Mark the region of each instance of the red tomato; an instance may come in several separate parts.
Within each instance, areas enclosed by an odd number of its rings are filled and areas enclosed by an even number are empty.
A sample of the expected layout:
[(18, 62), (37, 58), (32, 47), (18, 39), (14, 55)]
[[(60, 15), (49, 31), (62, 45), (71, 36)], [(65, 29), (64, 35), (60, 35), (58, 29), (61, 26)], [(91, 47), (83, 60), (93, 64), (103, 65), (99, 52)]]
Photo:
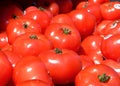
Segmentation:
[(55, 0), (59, 6), (59, 13), (67, 13), (71, 11), (73, 7), (73, 5), (72, 0)]
[(32, 10), (34, 11), (25, 12), (24, 14), (24, 18), (27, 18), (32, 19), (38, 23), (41, 27), (43, 34), (45, 30), (48, 25), (49, 25), (51, 17), (49, 17), (49, 15), (45, 12), (42, 10)]
[(119, 71), (120, 67), (120, 63), (115, 61), (111, 59), (107, 59), (105, 60), (100, 64), (104, 64), (114, 69), (119, 75), (120, 77), (120, 69)]
[(97, 54), (102, 54), (101, 51), (101, 43), (103, 38), (99, 36), (91, 35), (87, 37), (81, 42), (81, 46), (86, 54), (89, 55), (92, 53), (90, 52), (95, 52)]
[(120, 2), (119, 1), (116, 1), (112, 2), (108, 2), (101, 4), (101, 12), (103, 19), (107, 19), (112, 20), (120, 19)]
[(90, 2), (97, 4), (102, 4), (106, 2), (109, 2), (111, 0), (87, 0)]
[(75, 86), (120, 86), (120, 78), (118, 74), (116, 74), (118, 73), (114, 71), (111, 67), (105, 65), (99, 64), (98, 65), (94, 65), (87, 67), (83, 70), (79, 72), (75, 79)]
[(27, 80), (23, 82), (16, 85), (17, 86), (51, 86), (51, 85), (43, 81), (35, 79), (36, 80)]
[(55, 23), (51, 24), (46, 28), (45, 35), (53, 44), (54, 48), (63, 48), (70, 49), (76, 51), (78, 51), (79, 48), (81, 43), (81, 37), (77, 29), (74, 27), (65, 23)]
[(1, 32), (0, 35), (0, 48), (2, 48), (6, 46), (8, 43), (9, 45), (8, 41), (8, 37), (5, 31), (3, 32)]
[(41, 59), (46, 66), (49, 72), (50, 72), (50, 76), (52, 77), (54, 83), (57, 84), (64, 84), (73, 83), (75, 78), (76, 74), (81, 70), (82, 66), (79, 56), (77, 53), (71, 50), (67, 49), (62, 49), (54, 48), (56, 49), (45, 51), (46, 52), (41, 52), (38, 57)]
[(54, 1), (56, 0), (36, 0), (37, 7), (42, 7), (50, 11), (53, 15), (54, 16), (58, 14), (59, 12), (59, 5)]
[(50, 86), (54, 86), (53, 85), (51, 78), (48, 74), (48, 72), (44, 64), (38, 57), (34, 56), (27, 56), (23, 58), (16, 64), (16, 65), (13, 69), (13, 80), (15, 84), (23, 83), (24, 81), (29, 80), (37, 80), (35, 79), (39, 80), (43, 80), (41, 81), (48, 83)]
[(12, 67), (6, 56), (3, 52), (0, 51), (0, 72), (1, 70), (0, 75), (0, 86), (4, 86), (8, 83), (11, 78), (12, 74)]
[[(74, 26), (74, 23), (70, 16), (69, 16), (66, 14), (62, 14), (64, 13), (60, 14), (59, 14), (55, 16), (51, 19), (51, 23), (66, 23), (70, 25)], [(69, 21), (69, 22), (68, 23), (68, 21)]]
[(104, 33), (105, 35), (104, 31), (109, 23), (114, 22), (111, 20), (102, 20), (95, 28), (94, 32), (93, 33), (94, 35), (98, 35), (102, 37), (104, 37)]
[[(14, 4), (10, 4), (6, 5), (6, 4), (3, 6), (1, 6), (0, 11), (1, 12), (0, 15), (0, 32), (3, 31), (7, 30), (6, 29), (8, 24), (9, 24), (9, 20), (18, 18), (24, 15), (23, 14), (23, 13), (21, 9)], [(9, 8), (9, 9), (8, 10), (8, 8)]]
[(35, 33), (27, 33), (23, 35), (18, 37), (14, 42), (12, 46), (13, 52), (18, 55), (22, 56), (33, 55), (38, 55), (40, 52), (52, 49), (52, 47), (53, 47), (51, 43), (43, 34)]
[(21, 19), (17, 19), (12, 21), (8, 24), (6, 32), (8, 36), (8, 42), (11, 44), (14, 42), (17, 37), (26, 33), (31, 32), (40, 33), (41, 31), (41, 27), (38, 23), (31, 19), (25, 18), (19, 18)]
[(92, 34), (94, 30), (96, 24), (96, 20), (95, 16), (90, 13), (86, 12), (87, 11), (77, 10), (72, 10), (69, 14), (72, 19), (73, 20), (76, 27), (79, 31), (81, 35), (82, 40), (86, 37)]
[(115, 20), (106, 25), (105, 29), (103, 30), (104, 34), (104, 37), (108, 37), (106, 36), (111, 35), (120, 34), (120, 20)]
[(115, 34), (117, 35), (114, 35), (104, 39), (101, 44), (101, 50), (105, 58), (112, 59), (116, 61), (120, 61), (120, 41), (119, 43), (120, 39), (120, 35), (119, 34)]
[(90, 2), (86, 1), (82, 1), (84, 2), (80, 2), (76, 7), (76, 9), (81, 10), (83, 10), (89, 12), (95, 16), (96, 18), (97, 25), (102, 19), (102, 18), (100, 6), (99, 4), (94, 4)]
[(94, 63), (89, 56), (85, 55), (80, 55), (80, 57), (82, 65), (82, 70), (86, 69), (85, 68), (89, 66), (94, 65)]
[(21, 60), (21, 57), (20, 57), (11, 51), (6, 50), (2, 52), (7, 56), (7, 58), (12, 65), (12, 67), (15, 67), (17, 63), (17, 62)]

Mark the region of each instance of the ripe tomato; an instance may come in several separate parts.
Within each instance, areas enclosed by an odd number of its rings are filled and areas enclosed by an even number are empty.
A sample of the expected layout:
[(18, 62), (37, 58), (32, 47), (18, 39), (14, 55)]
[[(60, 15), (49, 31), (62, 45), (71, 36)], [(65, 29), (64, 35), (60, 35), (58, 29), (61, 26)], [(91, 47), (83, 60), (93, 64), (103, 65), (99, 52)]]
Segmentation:
[(81, 37), (77, 29), (74, 27), (65, 23), (53, 23), (51, 24), (46, 28), (45, 35), (52, 43), (55, 49), (56, 48), (63, 48), (70, 49), (76, 51), (79, 49), (81, 42)]
[(5, 50), (3, 52), (6, 56), (10, 63), (11, 63), (12, 67), (15, 67), (17, 63), (17, 62), (21, 60), (21, 57), (20, 57), (16, 54), (11, 51)]
[(114, 22), (111, 20), (102, 20), (95, 28), (94, 32), (93, 33), (94, 35), (98, 35), (102, 37), (104, 37), (104, 33), (105, 35), (104, 31), (109, 23)]
[(107, 59), (105, 60), (100, 64), (104, 64), (114, 69), (119, 75), (120, 77), (120, 69), (119, 71), (120, 67), (120, 63), (115, 61), (111, 59)]
[(120, 19), (120, 2), (119, 1), (115, 1), (113, 2), (108, 2), (101, 4), (101, 12), (103, 19), (113, 20)]
[(92, 34), (94, 30), (96, 23), (96, 19), (94, 15), (85, 11), (79, 10), (71, 10), (73, 11), (69, 12), (69, 15), (72, 19), (77, 29), (79, 30), (82, 40), (86, 37)]
[(16, 65), (13, 69), (13, 80), (15, 84), (24, 83), (24, 81), (29, 80), (37, 80), (35, 79), (39, 80), (43, 80), (42, 81), (47, 83), (51, 86), (53, 86), (53, 84), (51, 78), (48, 74), (48, 72), (44, 64), (38, 57), (34, 56), (27, 56), (23, 58), (16, 64)]
[(104, 37), (110, 35), (120, 34), (120, 20), (115, 20), (106, 25), (105, 29), (104, 30)]
[(40, 33), (41, 31), (41, 27), (38, 23), (31, 19), (25, 18), (19, 18), (21, 19), (17, 19), (12, 21), (8, 24), (6, 32), (8, 37), (8, 42), (11, 44), (14, 42), (17, 37), (26, 33), (31, 32)]
[(32, 19), (38, 23), (41, 27), (42, 32), (43, 34), (45, 30), (48, 25), (49, 25), (51, 17), (49, 17), (49, 15), (45, 12), (42, 10), (34, 10), (30, 11), (29, 12), (27, 11), (25, 12), (23, 17), (26, 18)]
[(83, 10), (89, 12), (95, 16), (96, 18), (97, 25), (102, 19), (102, 18), (100, 6), (99, 4), (95, 4), (87, 1), (82, 1), (84, 2), (80, 2), (76, 7), (76, 9), (81, 10)]
[(5, 31), (4, 31), (0, 33), (0, 48), (2, 49), (4, 47), (8, 44), (9, 44), (8, 41), (8, 37)]
[[(23, 13), (21, 9), (14, 4), (10, 4), (6, 5), (5, 3), (5, 5), (0, 7), (0, 13), (1, 11), (0, 16), (0, 32), (3, 31), (5, 31), (7, 27), (8, 23), (9, 25), (9, 20), (18, 18), (24, 15), (23, 14)], [(8, 8), (9, 8), (9, 9), (8, 10)]]
[(1, 51), (0, 52), (0, 72), (1, 70), (0, 77), (0, 86), (4, 86), (8, 83), (11, 78), (12, 74), (12, 67), (10, 63), (5, 54)]
[(18, 37), (14, 42), (12, 46), (13, 52), (18, 55), (21, 56), (34, 55), (38, 55), (40, 52), (52, 49), (53, 47), (51, 43), (43, 34), (35, 33), (28, 33), (24, 34)]
[(79, 72), (75, 79), (75, 86), (119, 86), (120, 84), (120, 78), (118, 74), (117, 75), (117, 71), (116, 73), (111, 67), (101, 64), (97, 64), (99, 65), (94, 65), (87, 67), (83, 70)]
[(102, 4), (106, 2), (110, 2), (110, 0), (87, 0), (91, 3), (100, 4)]
[(120, 41), (119, 43), (120, 39), (120, 34), (115, 34), (117, 35), (114, 35), (104, 39), (101, 44), (101, 50), (105, 58), (112, 59), (116, 61), (120, 61), (120, 48), (119, 50), (120, 46)]
[(97, 54), (102, 54), (101, 51), (101, 43), (103, 38), (99, 36), (95, 35), (91, 35), (87, 37), (81, 42), (81, 46), (86, 54), (89, 55), (92, 53), (90, 52), (95, 52)]
[(82, 70), (83, 70), (87, 67), (93, 65), (94, 65), (94, 63), (88, 55), (80, 55), (80, 59), (82, 64)]
[(72, 0), (55, 0), (59, 7), (59, 13), (67, 13), (71, 11), (73, 7), (73, 5)]
[[(53, 17), (51, 20), (50, 24), (53, 23), (66, 23), (70, 25), (74, 26), (74, 23), (70, 16), (69, 16), (66, 14), (62, 14), (64, 13), (60, 14), (59, 14)], [(69, 21), (69, 22), (68, 23), (68, 21)]]
[(51, 86), (51, 85), (41, 80), (33, 79), (35, 80), (27, 80), (23, 82), (16, 85), (17, 86)]
[[(75, 78), (76, 74), (81, 70), (82, 66), (79, 56), (77, 53), (71, 50), (67, 49), (62, 49), (54, 48), (56, 49), (45, 51), (40, 53), (38, 57), (39, 57), (46, 66), (49, 72), (50, 72), (50, 76), (52, 77), (54, 83), (57, 84), (64, 84), (73, 83)], [(61, 69), (62, 67), (62, 71)]]
[(56, 2), (55, 0), (36, 0), (37, 7), (42, 7), (50, 11), (53, 15), (54, 16), (56, 16), (59, 12), (59, 6)]

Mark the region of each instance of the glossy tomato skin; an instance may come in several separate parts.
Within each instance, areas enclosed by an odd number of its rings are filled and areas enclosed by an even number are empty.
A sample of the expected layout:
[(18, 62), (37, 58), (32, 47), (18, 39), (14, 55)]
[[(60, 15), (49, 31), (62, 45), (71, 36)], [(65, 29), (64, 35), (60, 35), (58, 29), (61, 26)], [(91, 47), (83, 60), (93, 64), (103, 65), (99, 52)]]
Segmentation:
[(99, 4), (95, 4), (88, 1), (82, 1), (84, 2), (80, 2), (76, 7), (76, 9), (81, 10), (87, 11), (88, 12), (92, 14), (96, 17), (96, 20), (97, 24), (101, 22), (102, 18), (100, 6)]
[(49, 25), (51, 17), (49, 17), (49, 15), (42, 10), (32, 10), (34, 11), (26, 12), (24, 14), (24, 18), (29, 18), (34, 20), (41, 26), (42, 32), (43, 34), (45, 30), (48, 25)]
[[(12, 68), (11, 64), (4, 53), (1, 51), (0, 52), (0, 72), (1, 70), (0, 79), (0, 86), (4, 86), (8, 83), (12, 76)], [(6, 77), (5, 78), (5, 76), (6, 76)]]
[(115, 1), (113, 2), (108, 2), (101, 4), (101, 12), (103, 19), (114, 20), (115, 20), (120, 18), (120, 9), (119, 5), (120, 7), (120, 2), (119, 1)]
[(120, 57), (119, 59), (120, 53), (120, 49), (119, 51), (120, 45), (120, 41), (119, 43), (120, 35), (119, 34), (115, 34), (117, 35), (114, 35), (104, 39), (102, 42), (101, 46), (101, 50), (103, 54), (104, 57), (110, 59), (112, 59), (116, 61), (120, 61)]
[(8, 43), (9, 45), (8, 41), (8, 37), (6, 32), (4, 31), (0, 33), (0, 47), (1, 49), (7, 45)]
[(12, 46), (13, 52), (18, 55), (20, 56), (35, 55), (37, 56), (40, 52), (52, 49), (53, 47), (51, 43), (43, 34), (37, 33), (27, 33), (17, 38), (14, 42)]
[(84, 11), (80, 10), (82, 11), (78, 10), (72, 10), (73, 11), (69, 12), (69, 15), (72, 19), (74, 23), (76, 28), (78, 29), (81, 36), (82, 40), (86, 37), (92, 34), (94, 30), (94, 28), (96, 24), (96, 20), (95, 16), (90, 13), (89, 13), (85, 11)]
[[(50, 24), (53, 23), (65, 23), (70, 25), (75, 26), (73, 21), (69, 15), (65, 14), (61, 13), (63, 14), (59, 14), (53, 17), (51, 20)], [(69, 22), (68, 23), (68, 21), (69, 21)]]
[(74, 50), (74, 51), (78, 51), (79, 48), (81, 43), (81, 37), (78, 30), (74, 27), (65, 23), (53, 23), (51, 24), (46, 28), (45, 35), (52, 43), (54, 48), (64, 48)]
[(120, 72), (119, 67), (120, 69), (120, 63), (115, 61), (111, 59), (107, 59), (103, 61), (102, 61), (101, 65), (102, 64), (106, 65), (114, 69), (119, 75), (120, 77)]
[(51, 78), (48, 74), (48, 72), (43, 62), (41, 62), (41, 61), (38, 57), (34, 56), (27, 56), (23, 58), (16, 64), (16, 65), (13, 69), (13, 80), (15, 84), (19, 84), (22, 83), (27, 80), (33, 80), (38, 79), (36, 80), (41, 80), (46, 83), (48, 83), (50, 86), (54, 86), (53, 85)]
[(51, 85), (41, 80), (40, 80), (34, 79), (36, 80), (27, 80), (16, 85), (17, 86), (51, 86)]
[(55, 0), (59, 7), (59, 13), (67, 13), (71, 11), (73, 7), (73, 5), (72, 0)]
[(8, 42), (11, 44), (14, 42), (17, 37), (26, 33), (30, 32), (41, 33), (41, 27), (38, 23), (31, 19), (25, 18), (21, 18), (19, 19), (13, 20), (8, 24), (6, 32), (8, 37)]
[[(94, 65), (90, 66), (79, 72), (75, 79), (75, 86), (114, 86), (112, 85), (119, 86), (120, 84), (120, 78), (118, 74), (110, 67), (105, 65), (99, 64), (98, 65)], [(101, 80), (104, 79), (103, 81)]]
[[(5, 31), (10, 20), (13, 19), (18, 18), (22, 16), (23, 16), (23, 12), (22, 11), (19, 7), (12, 3), (13, 4), (6, 4), (8, 5), (4, 4), (5, 5), (1, 6), (0, 11), (1, 12), (0, 15), (0, 23), (1, 21), (0, 26), (0, 32), (3, 31)], [(9, 9), (8, 10), (8, 8), (9, 8)]]
[(102, 4), (106, 2), (110, 2), (110, 0), (88, 0), (89, 2), (97, 4)]
[(79, 56), (77, 53), (71, 50), (67, 49), (60, 49), (56, 48), (56, 49), (46, 51), (39, 54), (39, 57), (43, 62), (46, 66), (49, 72), (50, 72), (50, 76), (52, 77), (54, 83), (57, 84), (63, 84), (61, 85), (72, 83), (74, 82), (74, 79), (77, 73), (81, 70), (82, 66)]
[(94, 32), (93, 33), (94, 35), (98, 35), (102, 37), (104, 37), (105, 34), (104, 31), (107, 27), (107, 25), (113, 22), (112, 20), (102, 20), (95, 28)]

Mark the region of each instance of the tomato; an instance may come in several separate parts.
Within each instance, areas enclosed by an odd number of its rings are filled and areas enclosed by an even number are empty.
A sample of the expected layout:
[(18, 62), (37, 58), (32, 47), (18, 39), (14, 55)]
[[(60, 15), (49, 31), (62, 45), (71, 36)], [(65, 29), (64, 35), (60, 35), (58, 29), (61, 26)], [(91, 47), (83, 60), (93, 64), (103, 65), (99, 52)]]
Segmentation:
[(49, 25), (51, 17), (45, 12), (42, 10), (32, 10), (34, 11), (25, 12), (23, 17), (26, 18), (32, 19), (38, 23), (41, 27), (41, 30), (43, 34), (45, 30), (48, 25)]
[(98, 35), (102, 37), (103, 36), (104, 38), (104, 33), (105, 35), (104, 31), (109, 23), (114, 22), (111, 20), (102, 20), (95, 28), (94, 32), (93, 33), (94, 35)]
[(120, 59), (120, 49), (119, 51), (120, 45), (120, 41), (119, 43), (120, 39), (120, 35), (118, 34), (111, 36), (104, 39), (101, 44), (101, 50), (103, 54), (104, 57), (110, 59), (114, 59), (112, 60), (119, 61)]
[(16, 64), (16, 65), (13, 69), (13, 80), (15, 84), (23, 83), (24, 81), (29, 80), (33, 80), (37, 79), (38, 80), (43, 80), (41, 81), (48, 83), (50, 86), (54, 86), (53, 85), (51, 78), (48, 74), (48, 72), (44, 64), (38, 57), (34, 56), (27, 56), (23, 58)]
[(55, 0), (36, 0), (37, 7), (42, 7), (50, 11), (53, 15), (54, 16), (56, 16), (59, 12), (59, 7), (58, 2), (57, 4)]
[(119, 75), (120, 77), (120, 69), (119, 71), (120, 67), (120, 63), (115, 61), (111, 59), (107, 59), (105, 60), (100, 64), (104, 64), (114, 69)]
[(71, 11), (73, 7), (73, 5), (72, 0), (55, 0), (59, 7), (59, 13), (67, 13)]
[[(3, 6), (1, 6), (0, 11), (1, 12), (0, 15), (0, 23), (1, 21), (0, 26), (0, 32), (3, 31), (5, 31), (7, 27), (8, 23), (9, 25), (9, 20), (18, 18), (24, 15), (23, 14), (23, 13), (21, 9), (14, 4), (10, 4), (6, 5), (6, 4)], [(8, 8), (9, 8), (9, 9), (8, 10)]]
[(89, 55), (92, 53), (90, 52), (95, 52), (97, 54), (102, 54), (101, 51), (101, 43), (103, 38), (99, 36), (91, 35), (87, 37), (81, 42), (81, 46), (86, 54)]
[(101, 12), (103, 19), (107, 19), (112, 20), (120, 19), (120, 2), (119, 1), (116, 1), (112, 2), (108, 2), (101, 4)]
[(117, 71), (116, 73), (111, 67), (101, 64), (97, 64), (99, 65), (94, 65), (87, 67), (83, 70), (78, 73), (75, 79), (75, 86), (119, 86), (120, 84), (120, 78), (118, 74), (117, 75)]
[(111, 35), (119, 34), (120, 32), (120, 20), (115, 20), (113, 21), (106, 25), (106, 26), (104, 30), (104, 37), (108, 37), (106, 36)]
[(1, 70), (0, 77), (0, 86), (4, 86), (8, 83), (11, 78), (12, 74), (12, 67), (10, 63), (5, 54), (1, 51), (0, 52), (0, 72)]
[(52, 43), (54, 48), (63, 48), (70, 49), (76, 51), (79, 49), (81, 42), (81, 37), (77, 29), (74, 27), (65, 23), (54, 23), (52, 24), (51, 24), (46, 28), (45, 35)]
[(96, 24), (96, 20), (95, 16), (90, 13), (86, 12), (87, 11), (77, 10), (72, 10), (73, 11), (69, 12), (69, 15), (72, 19), (77, 29), (79, 30), (82, 40), (86, 37), (92, 34), (94, 30)]
[(19, 18), (21, 19), (17, 19), (12, 21), (8, 24), (6, 32), (8, 37), (8, 42), (11, 44), (14, 42), (17, 37), (26, 33), (30, 32), (41, 33), (41, 27), (38, 23), (31, 19), (25, 18)]
[(18, 55), (20, 56), (35, 55), (37, 56), (40, 52), (52, 49), (53, 47), (51, 43), (43, 34), (35, 33), (27, 33), (23, 35), (18, 37), (14, 42), (12, 46), (13, 52)]
[(90, 2), (86, 1), (82, 1), (84, 2), (80, 2), (76, 7), (76, 9), (81, 10), (83, 10), (89, 12), (95, 16), (96, 18), (97, 25), (102, 19), (102, 18), (100, 6), (99, 4), (94, 4)]
[(5, 31), (3, 32), (1, 32), (0, 35), (0, 48), (2, 48), (6, 46), (8, 43), (9, 45), (8, 41), (8, 37)]
[(97, 4), (102, 4), (106, 2), (110, 2), (110, 0), (87, 0), (90, 2)]
[(40, 53), (38, 57), (40, 58), (42, 62), (46, 65), (46, 67), (50, 73), (50, 75), (52, 78), (54, 83), (57, 84), (64, 84), (73, 83), (76, 75), (81, 69), (82, 67), (82, 65), (78, 54), (72, 50), (67, 49), (63, 49), (55, 48), (56, 49), (45, 51)]
[(17, 62), (21, 60), (21, 57), (20, 57), (16, 54), (11, 51), (6, 50), (2, 52), (7, 56), (7, 58), (11, 64), (13, 68), (14, 67), (15, 67), (17, 63)]
[[(54, 23), (66, 23), (70, 25), (74, 26), (74, 23), (70, 16), (69, 16), (66, 14), (62, 14), (64, 13), (60, 14), (59, 14), (55, 16), (51, 19), (51, 23), (49, 24)], [(68, 23), (68, 21), (69, 21), (69, 22)]]
[(41, 80), (34, 79), (36, 80), (27, 80), (23, 82), (16, 85), (17, 86), (49, 86), (51, 85)]
[(82, 65), (82, 70), (83, 70), (87, 67), (93, 65), (94, 65), (94, 63), (88, 55), (80, 55), (80, 57)]

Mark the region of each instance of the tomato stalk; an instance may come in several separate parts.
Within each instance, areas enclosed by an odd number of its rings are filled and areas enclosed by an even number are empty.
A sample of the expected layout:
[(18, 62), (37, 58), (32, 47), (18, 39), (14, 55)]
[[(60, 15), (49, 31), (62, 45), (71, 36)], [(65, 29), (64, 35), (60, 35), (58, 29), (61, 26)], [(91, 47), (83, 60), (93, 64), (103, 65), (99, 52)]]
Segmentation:
[(30, 35), (29, 38), (32, 39), (38, 39), (38, 37), (37, 36), (33, 34), (34, 35)]
[(99, 75), (98, 76), (99, 81), (104, 83), (109, 81), (110, 77), (111, 76), (109, 76), (104, 73), (105, 74)]
[(57, 54), (62, 54), (62, 50), (61, 50), (57, 48), (55, 50), (56, 55)]
[(25, 22), (23, 25), (24, 28), (28, 28), (28, 26)]
[(17, 17), (14, 13), (12, 16), (13, 19), (17, 19), (18, 17), (18, 15)]
[(70, 34), (71, 34), (71, 31), (69, 29), (65, 28), (63, 29), (62, 29), (64, 34), (67, 34), (65, 35)]

